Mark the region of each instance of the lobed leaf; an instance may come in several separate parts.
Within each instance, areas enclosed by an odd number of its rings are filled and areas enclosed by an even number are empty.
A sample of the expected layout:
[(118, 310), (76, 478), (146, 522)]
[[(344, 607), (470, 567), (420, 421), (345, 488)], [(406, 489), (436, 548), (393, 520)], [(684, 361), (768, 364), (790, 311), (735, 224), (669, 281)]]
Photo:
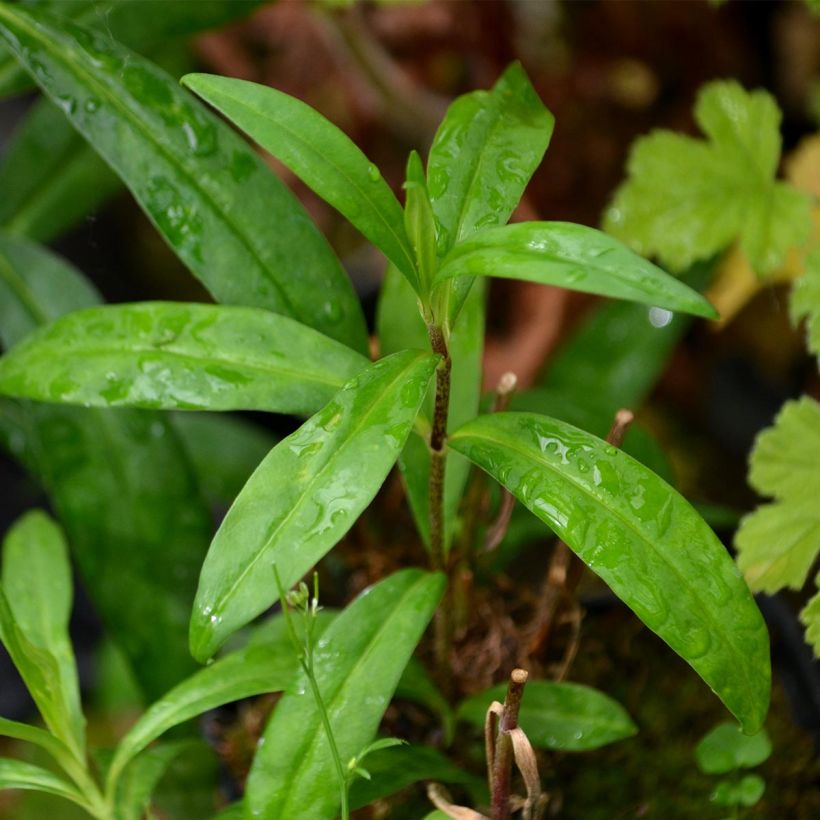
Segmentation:
[(418, 279), (413, 250), (406, 235), (401, 207), (377, 168), (341, 130), (305, 103), (280, 91), (249, 81), (204, 74), (188, 74), (181, 82), (224, 115), (262, 147), (283, 163), (309, 187), (346, 217), (363, 235), (383, 251), (387, 256), (418, 289)]
[(677, 271), (722, 251), (737, 239), (755, 272), (765, 276), (780, 265), (789, 249), (807, 240), (810, 230), (810, 197), (787, 184), (774, 181), (781, 148), (779, 128), (781, 116), (773, 97), (764, 91), (746, 92), (737, 82), (713, 82), (701, 88), (695, 108), (695, 118), (708, 140), (699, 140), (666, 131), (656, 131), (634, 143), (628, 165), (628, 179), (618, 190), (605, 218), (606, 230), (625, 241), (643, 255), (656, 255), (664, 266)]
[[(639, 731), (623, 707), (600, 691), (579, 684), (544, 681), (530, 681), (525, 688), (519, 715), (519, 724), (535, 747), (565, 751), (588, 751), (633, 736)], [(493, 701), (504, 702), (506, 685), (498, 685), (467, 699), (460, 704), (457, 711), (457, 717), (483, 729), (488, 708)]]
[[(73, 749), (83, 751), (85, 744), (85, 720), (82, 713), (78, 674), (69, 629), (73, 592), (68, 550), (63, 533), (45, 513), (35, 510), (23, 515), (7, 533), (3, 543), (2, 566), (2, 587), (15, 624), (27, 641), (50, 656), (56, 664), (57, 680), (50, 682), (59, 693), (59, 720), (68, 734), (60, 734), (61, 739)], [(39, 659), (35, 657), (29, 660), (35, 664)]]
[(290, 192), (239, 137), (188, 96), (171, 77), (102, 34), (31, 8), (4, 5), (0, 7), (0, 35), (48, 95), (57, 103), (74, 125), (120, 176), (171, 247), (220, 302), (266, 308), (295, 318), (362, 352), (366, 351), (366, 333), (360, 307), (344, 271), (318, 230)]
[[(799, 617), (806, 630), (806, 641), (812, 647), (816, 657), (820, 657), (820, 590), (808, 601), (801, 611)], [(815, 578), (815, 585), (820, 589), (820, 573)]]
[(709, 318), (717, 318), (717, 313), (704, 297), (644, 259), (636, 255), (620, 242), (592, 228), (566, 222), (528, 222), (488, 229), (454, 247), (442, 261), (436, 280), (439, 284), (450, 278), (477, 275), (519, 279), (639, 302)]
[(820, 247), (816, 247), (808, 253), (804, 261), (805, 272), (794, 284), (790, 298), (790, 314), (793, 322), (796, 326), (802, 318), (806, 320), (806, 327), (807, 345), (810, 351), (820, 357)]
[(744, 730), (752, 734), (761, 727), (768, 707), (770, 684), (768, 637), (765, 624), (750, 594), (722, 544), (684, 498), (625, 453), (566, 423), (529, 413), (500, 413), (475, 419), (450, 436), (449, 446), (468, 457), (502, 484), (573, 549), (645, 623), (685, 659), (743, 724)]
[(0, 360), (0, 394), (41, 401), (102, 407), (127, 406), (144, 408), (225, 410), (242, 409), (298, 414), (312, 413), (328, 402), (343, 384), (367, 366), (367, 360), (349, 348), (289, 318), (262, 309), (167, 302), (148, 302), (125, 305), (96, 307), (74, 312), (33, 333)]
[(695, 756), (699, 769), (706, 774), (725, 774), (743, 768), (752, 768), (764, 762), (771, 754), (772, 749), (771, 742), (765, 729), (752, 736), (744, 735), (739, 726), (733, 722), (724, 722), (715, 727), (700, 740), (695, 749)]
[(349, 382), (327, 406), (276, 446), (254, 472), (229, 511), (213, 541), (202, 570), (191, 621), (190, 642), (193, 656), (206, 661), (229, 635), (271, 605), (277, 599), (272, 567), (276, 566), (285, 589), (290, 587), (338, 542), (375, 495), (395, 461), (409, 433), (438, 360), (434, 355), (406, 350), (377, 362)]
[[(350, 761), (372, 739), (405, 666), (422, 635), (442, 595), (445, 583), (443, 575), (408, 569), (396, 573), (367, 589), (336, 618), (318, 643), (315, 658), (315, 674), (342, 762)], [(339, 785), (316, 703), (302, 673), (279, 701), (254, 758), (246, 793), (247, 813), (264, 818), (333, 816), (338, 807)]]

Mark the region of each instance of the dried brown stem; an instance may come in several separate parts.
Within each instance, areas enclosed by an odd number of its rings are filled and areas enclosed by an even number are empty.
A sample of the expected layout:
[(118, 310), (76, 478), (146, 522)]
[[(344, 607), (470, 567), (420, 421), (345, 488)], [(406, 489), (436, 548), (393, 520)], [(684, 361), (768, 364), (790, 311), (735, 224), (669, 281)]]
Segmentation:
[(527, 670), (515, 669), (511, 673), (503, 709), (499, 722), (492, 762), (491, 820), (507, 820), (510, 816), (510, 794), (514, 753), (511, 734), (518, 726), (518, 718), (520, 706), (528, 676)]

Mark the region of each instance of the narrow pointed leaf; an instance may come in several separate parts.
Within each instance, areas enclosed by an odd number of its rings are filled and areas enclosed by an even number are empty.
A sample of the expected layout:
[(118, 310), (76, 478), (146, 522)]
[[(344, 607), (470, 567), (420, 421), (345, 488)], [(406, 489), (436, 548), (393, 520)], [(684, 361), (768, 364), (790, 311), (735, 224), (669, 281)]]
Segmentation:
[(566, 222), (527, 222), (487, 230), (455, 247), (442, 261), (437, 278), (440, 283), (458, 276), (491, 276), (524, 280), (633, 301), (710, 318), (717, 318), (717, 313), (704, 297), (630, 250), (617, 240), (593, 228)]
[(343, 132), (311, 107), (297, 99), (274, 89), (244, 80), (204, 74), (190, 74), (183, 78), (182, 83), (219, 111), (263, 148), (283, 163), (309, 187), (346, 217), (361, 233), (378, 247), (414, 284), (418, 284), (412, 249), (405, 232), (401, 207), (376, 167)]
[[(501, 76), (491, 91), (475, 91), (460, 97), (452, 103), (435, 136), (428, 159), (428, 185), (434, 213), (439, 229), (439, 253), (443, 256), (456, 244), (484, 229), (505, 224), (518, 204), (533, 173), (540, 163), (549, 144), (554, 124), (554, 117), (543, 105), (520, 64), (514, 62)], [(470, 279), (456, 279), (447, 285), (447, 320), (453, 328), (471, 284)]]
[(381, 800), (411, 785), (429, 781), (466, 785), (479, 790), (483, 785), (483, 781), (459, 767), (437, 750), (422, 745), (402, 745), (369, 754), (365, 765), (371, 776), (370, 780), (357, 779), (350, 786), (350, 805), (352, 810), (365, 807), (377, 800)]
[(41, 748), (50, 754), (57, 761), (64, 760), (71, 757), (71, 752), (61, 741), (50, 732), (35, 726), (10, 720), (0, 717), (0, 736), (31, 743)]
[[(461, 320), (450, 335), (449, 350), (452, 362), (450, 410), (448, 420), (448, 427), (451, 431), (477, 415), (481, 388), (485, 310), (485, 288), (479, 283), (468, 295)], [(392, 268), (388, 268), (380, 296), (377, 314), (377, 325), (382, 355), (409, 348), (429, 348), (429, 343), (425, 327), (416, 305), (416, 297), (406, 281)], [(399, 463), (416, 526), (426, 544), (429, 540), (429, 483), (430, 453), (428, 444), (417, 425), (400, 456)], [(451, 542), (457, 523), (457, 514), (470, 468), (469, 463), (459, 454), (450, 451), (447, 455), (444, 502), (445, 544)], [(428, 432), (432, 414), (433, 398), (432, 390), (425, 403), (424, 426)]]
[(170, 76), (101, 33), (74, 25), (44, 12), (0, 4), (0, 34), (42, 88), (62, 109), (75, 127), (117, 172), (174, 251), (220, 302), (261, 307), (293, 317), (359, 350), (366, 351), (366, 335), (361, 310), (348, 279), (323, 237), (293, 196), (242, 139), (189, 96)]
[(0, 161), (0, 188), (4, 193), (0, 203), (0, 226), (9, 233), (23, 235), (35, 240), (47, 242), (57, 237), (100, 206), (104, 201), (121, 188), (119, 179), (68, 122), (61, 109), (45, 98), (36, 103), (17, 127)]
[(34, 333), (0, 360), (0, 394), (42, 401), (103, 407), (120, 406), (169, 409), (258, 410), (297, 414), (313, 413), (331, 399), (341, 386), (365, 367), (368, 361), (351, 349), (291, 319), (262, 309), (166, 302), (148, 302), (128, 305), (97, 307), (72, 313)]
[[(277, 616), (271, 623), (260, 629), (258, 635), (242, 648), (227, 654), (200, 670), (168, 692), (145, 712), (119, 743), (109, 770), (109, 780), (115, 781), (130, 761), (168, 730), (190, 719), (222, 705), (265, 693), (281, 691), (290, 684), (298, 668), (297, 659), (281, 617)], [(319, 634), (326, 628), (323, 621)]]
[(22, 761), (0, 757), (0, 790), (7, 789), (36, 790), (61, 797), (84, 806), (83, 797), (74, 786), (64, 779), (38, 766)]
[[(398, 572), (365, 591), (341, 613), (322, 636), (315, 660), (315, 674), (342, 762), (346, 762), (359, 753), (374, 736), (406, 664), (421, 637), (444, 591), (444, 576), (411, 569)], [(248, 813), (263, 818), (306, 817), (333, 817), (338, 809), (339, 787), (319, 713), (307, 682), (300, 674), (279, 702), (256, 754), (247, 787), (246, 799)]]
[[(156, 698), (195, 668), (187, 649), (187, 624), (197, 576), (211, 530), (210, 515), (202, 500), (185, 453), (166, 416), (149, 412), (126, 410), (111, 411), (24, 403), (0, 398), (0, 444), (19, 460), (46, 490), (64, 528), (78, 567), (106, 628), (125, 653), (145, 693)], [(73, 267), (49, 252), (20, 237), (0, 237), (0, 338), (5, 346), (14, 344), (41, 324), (64, 313), (95, 304), (98, 296)]]
[(393, 465), (409, 433), (438, 360), (434, 355), (406, 350), (377, 362), (347, 384), (326, 407), (275, 447), (250, 478), (217, 532), (203, 567), (191, 622), (191, 651), (197, 659), (207, 660), (230, 634), (270, 606), (277, 598), (272, 567), (276, 567), (284, 587), (289, 588), (336, 544), (375, 495)]
[(768, 635), (762, 617), (725, 548), (691, 506), (679, 494), (625, 453), (578, 429), (557, 420), (528, 413), (500, 413), (473, 420), (451, 436), (448, 444), (483, 468), (556, 533), (655, 632), (693, 667), (749, 732), (759, 730), (768, 709), (770, 678)]
[(418, 292), (426, 298), (429, 291), (437, 266), (436, 226), (427, 188), (426, 180), (421, 160), (417, 152), (412, 151), (408, 159), (405, 184), (406, 200), (404, 215), (404, 222), (407, 234), (415, 254), (416, 266), (418, 273)]
[[(519, 715), (519, 723), (533, 745), (537, 747), (566, 751), (587, 751), (635, 735), (638, 730), (624, 708), (618, 703), (600, 691), (580, 684), (543, 681), (531, 681), (526, 685)], [(507, 686), (501, 684), (461, 702), (457, 712), (459, 718), (483, 729), (487, 710), (493, 701), (503, 702)]]
[(58, 669), (58, 678), (55, 682), (61, 694), (60, 700), (66, 711), (62, 718), (70, 728), (72, 748), (83, 749), (85, 744), (84, 719), (81, 706), (77, 668), (68, 629), (73, 597), (73, 589), (67, 544), (61, 531), (47, 515), (40, 511), (31, 511), (18, 520), (4, 539), (2, 561), (2, 586), (16, 623), (29, 642), (52, 656)]

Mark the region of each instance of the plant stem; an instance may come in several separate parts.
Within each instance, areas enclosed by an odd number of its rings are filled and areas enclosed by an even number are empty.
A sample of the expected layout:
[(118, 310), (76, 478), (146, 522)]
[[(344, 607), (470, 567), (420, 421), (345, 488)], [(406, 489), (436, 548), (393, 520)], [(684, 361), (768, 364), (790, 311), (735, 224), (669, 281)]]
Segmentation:
[(512, 740), (508, 734), (518, 726), (518, 716), (525, 685), (528, 679), (528, 671), (521, 669), (514, 669), (511, 673), (503, 710), (498, 727), (491, 776), (492, 783), (491, 806), (491, 820), (507, 820), (510, 815), (510, 794), (512, 774), (513, 752)]
[[(446, 443), (451, 377), (451, 361), (442, 329), (439, 325), (428, 325), (428, 331), (432, 350), (443, 357), (436, 371), (436, 388), (433, 419), (429, 442), (431, 457), (428, 491), (429, 521), (429, 531), (432, 569), (447, 572), (445, 550), (444, 517), (444, 496), (446, 461)], [(436, 663), (441, 683), (446, 691), (449, 687), (449, 653), (451, 634), (450, 608), (446, 600), (438, 608), (434, 623), (434, 644)]]

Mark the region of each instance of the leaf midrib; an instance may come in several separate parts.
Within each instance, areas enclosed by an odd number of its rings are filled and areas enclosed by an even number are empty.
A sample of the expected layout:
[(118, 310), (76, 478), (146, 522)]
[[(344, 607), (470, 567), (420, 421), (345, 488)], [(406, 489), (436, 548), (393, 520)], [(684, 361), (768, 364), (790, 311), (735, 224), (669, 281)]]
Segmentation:
[[(109, 103), (115, 110), (119, 110), (121, 115), (125, 114), (124, 118), (165, 160), (172, 168), (176, 168), (188, 183), (191, 189), (200, 193), (210, 209), (246, 249), (257, 264), (265, 279), (272, 284), (279, 295), (290, 316), (302, 320), (301, 315), (295, 309), (283, 287), (271, 273), (256, 248), (241, 229), (240, 225), (228, 216), (228, 212), (220, 207), (209, 189), (200, 183), (201, 179), (207, 180), (207, 174), (200, 178), (182, 161), (177, 162), (174, 154), (160, 141), (154, 139), (150, 128), (124, 104), (107, 84), (100, 82), (94, 74), (87, 71), (81, 61), (61, 60), (61, 55), (48, 38), (41, 36), (37, 28), (32, 26), (25, 18), (13, 14), (12, 19), (30, 33), (52, 57), (57, 63), (68, 67), (81, 77), (85, 77), (89, 86), (96, 89)], [(123, 180), (127, 185), (131, 190), (131, 183)], [(113, 166), (106, 156), (102, 157)]]
[[(535, 458), (532, 454), (518, 446), (513, 437), (511, 441), (505, 441), (502, 446), (517, 453), (526, 459), (541, 465), (547, 470), (565, 481), (591, 500), (598, 506), (620, 521), (637, 536), (639, 541), (647, 545), (648, 549), (660, 557), (663, 561), (681, 581), (683, 586), (689, 590), (691, 595), (701, 607), (701, 611), (706, 612), (710, 610), (677, 566), (668, 560), (638, 528), (616, 508), (608, 508), (592, 493), (584, 486), (556, 468), (548, 462), (539, 458)], [(746, 663), (746, 653), (742, 652), (727, 636), (733, 636), (732, 632), (725, 633), (719, 621), (710, 616), (708, 620), (718, 626), (717, 633), (725, 636), (726, 643), (738, 657), (741, 661), (740, 665), (744, 670), (746, 681), (750, 680), (748, 667)], [(499, 446), (499, 439), (473, 432), (462, 434), (462, 438), (470, 437), (484, 440)], [(459, 437), (457, 433), (450, 437), (450, 442)]]

